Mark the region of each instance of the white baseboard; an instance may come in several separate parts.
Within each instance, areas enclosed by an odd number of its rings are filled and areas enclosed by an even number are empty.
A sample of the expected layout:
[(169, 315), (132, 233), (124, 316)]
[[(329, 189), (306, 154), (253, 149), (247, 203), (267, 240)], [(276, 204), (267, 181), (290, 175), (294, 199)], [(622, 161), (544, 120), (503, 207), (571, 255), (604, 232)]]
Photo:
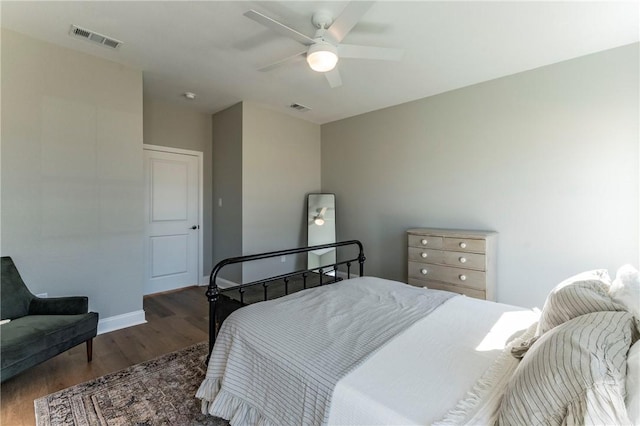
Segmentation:
[[(237, 283), (220, 277), (216, 277), (218, 287), (223, 289), (231, 287), (236, 286), (239, 284)], [(208, 287), (209, 281), (210, 276), (207, 276), (203, 278), (204, 285), (207, 285)]]
[(123, 314), (109, 317), (103, 319), (99, 319), (97, 333), (98, 335), (133, 326), (146, 323), (145, 314), (144, 309)]

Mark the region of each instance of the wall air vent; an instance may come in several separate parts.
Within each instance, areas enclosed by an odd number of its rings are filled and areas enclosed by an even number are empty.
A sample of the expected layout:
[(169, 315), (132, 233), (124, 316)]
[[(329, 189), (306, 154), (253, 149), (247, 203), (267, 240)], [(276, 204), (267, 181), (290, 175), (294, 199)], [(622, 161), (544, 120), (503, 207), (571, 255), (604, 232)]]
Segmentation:
[(123, 43), (115, 39), (92, 31), (79, 27), (75, 25), (72, 25), (68, 34), (74, 37), (87, 40), (107, 47), (115, 49), (119, 47)]
[(311, 108), (305, 106), (297, 103), (294, 103), (290, 105), (290, 108), (297, 110), (297, 111), (306, 112), (311, 110)]

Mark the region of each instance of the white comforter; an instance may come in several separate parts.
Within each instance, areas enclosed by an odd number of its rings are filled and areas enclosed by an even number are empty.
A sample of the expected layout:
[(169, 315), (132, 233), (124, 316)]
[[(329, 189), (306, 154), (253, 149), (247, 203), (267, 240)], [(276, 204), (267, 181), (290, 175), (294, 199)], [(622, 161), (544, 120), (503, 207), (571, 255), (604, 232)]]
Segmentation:
[[(458, 296), (444, 303), (427, 317), (416, 323), (386, 345), (338, 383), (334, 391), (328, 424), (343, 425), (387, 425), (432, 424), (448, 415), (448, 411), (459, 405), (460, 416), (448, 416), (452, 423), (483, 423), (473, 414), (485, 410), (490, 414), (499, 400), (499, 385), (506, 380), (517, 363), (509, 354), (503, 352), (505, 344), (536, 321), (539, 314), (527, 309)], [(483, 385), (492, 387), (482, 392)]]

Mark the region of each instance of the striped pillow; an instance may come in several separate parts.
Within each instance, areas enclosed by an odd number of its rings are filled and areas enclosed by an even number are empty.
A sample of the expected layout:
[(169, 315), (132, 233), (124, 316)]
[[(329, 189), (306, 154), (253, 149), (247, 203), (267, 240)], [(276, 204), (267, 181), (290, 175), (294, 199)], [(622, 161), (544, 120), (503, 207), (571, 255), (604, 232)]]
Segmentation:
[(629, 416), (633, 422), (633, 424), (640, 425), (640, 340), (632, 345), (627, 356), (627, 368), (626, 389), (627, 393), (625, 401), (627, 406)]
[(500, 406), (498, 424), (509, 425), (541, 425), (582, 424), (623, 425), (630, 424), (624, 401), (626, 366), (626, 355), (631, 344), (633, 324), (631, 315), (627, 312), (595, 312), (569, 320), (541, 336), (524, 357), (508, 384)]
[(615, 302), (609, 294), (610, 279), (606, 270), (596, 270), (581, 273), (562, 282), (551, 291), (543, 307), (536, 334), (538, 336), (575, 317), (589, 313), (603, 311), (625, 311), (625, 306)]

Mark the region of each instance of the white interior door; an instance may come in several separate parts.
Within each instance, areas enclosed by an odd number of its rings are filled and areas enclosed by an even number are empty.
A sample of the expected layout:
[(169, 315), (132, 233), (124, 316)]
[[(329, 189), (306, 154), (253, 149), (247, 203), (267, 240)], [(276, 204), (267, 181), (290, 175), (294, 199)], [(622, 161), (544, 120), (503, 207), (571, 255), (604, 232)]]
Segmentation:
[(144, 149), (144, 164), (146, 187), (146, 273), (144, 294), (150, 294), (198, 284), (199, 236), (199, 160), (198, 156)]

